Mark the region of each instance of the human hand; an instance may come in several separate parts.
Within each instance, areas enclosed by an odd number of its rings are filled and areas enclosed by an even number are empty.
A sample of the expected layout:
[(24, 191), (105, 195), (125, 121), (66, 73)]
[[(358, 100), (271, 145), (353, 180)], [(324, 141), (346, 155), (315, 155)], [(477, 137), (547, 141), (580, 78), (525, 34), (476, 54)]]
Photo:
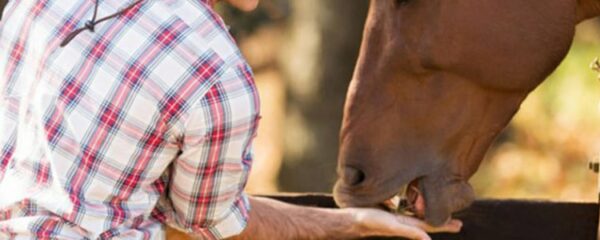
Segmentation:
[(448, 221), (446, 224), (439, 227), (434, 227), (429, 225), (423, 221), (409, 216), (402, 215), (398, 215), (376, 209), (349, 208), (345, 210), (350, 212), (354, 219), (359, 232), (364, 233), (364, 236), (392, 236), (403, 237), (418, 240), (431, 240), (427, 233), (446, 232), (456, 233), (459, 232), (462, 226), (462, 221), (453, 219)]

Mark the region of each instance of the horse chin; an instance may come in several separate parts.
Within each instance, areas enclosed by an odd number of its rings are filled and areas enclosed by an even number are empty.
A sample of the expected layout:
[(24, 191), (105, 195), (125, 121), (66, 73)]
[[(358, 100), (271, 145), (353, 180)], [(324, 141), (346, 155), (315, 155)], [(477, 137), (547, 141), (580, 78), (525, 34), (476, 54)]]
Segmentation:
[(452, 218), (452, 214), (465, 208), (471, 205), (475, 198), (474, 192), (471, 186), (465, 181), (456, 181), (444, 182), (436, 181), (426, 177), (419, 181), (418, 186), (419, 191), (418, 193), (420, 198), (416, 199), (422, 199), (422, 204), (417, 204), (415, 213), (418, 217), (422, 218), (431, 225), (436, 226), (442, 225)]

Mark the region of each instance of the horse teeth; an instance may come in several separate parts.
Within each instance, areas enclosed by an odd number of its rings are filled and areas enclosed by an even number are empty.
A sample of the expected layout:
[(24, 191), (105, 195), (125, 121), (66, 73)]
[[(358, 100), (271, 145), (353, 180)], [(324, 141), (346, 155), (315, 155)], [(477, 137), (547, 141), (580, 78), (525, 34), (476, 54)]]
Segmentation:
[(396, 208), (400, 205), (401, 199), (401, 197), (397, 195), (390, 199), (390, 200), (392, 203), (394, 207), (394, 209), (398, 209)]
[(392, 211), (395, 211), (401, 207), (400, 205), (401, 203), (401, 197), (397, 195), (383, 202), (383, 205), (387, 208)]

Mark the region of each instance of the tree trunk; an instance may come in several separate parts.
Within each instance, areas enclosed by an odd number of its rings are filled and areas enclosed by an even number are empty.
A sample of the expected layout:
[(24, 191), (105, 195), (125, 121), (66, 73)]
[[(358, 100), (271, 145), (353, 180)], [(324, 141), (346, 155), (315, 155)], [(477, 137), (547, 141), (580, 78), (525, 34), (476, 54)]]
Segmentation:
[(330, 191), (334, 182), (338, 148), (338, 137), (347, 87), (351, 79), (361, 41), (362, 31), (368, 7), (368, 1), (360, 0), (292, 0), (292, 14), (290, 21), (288, 40), (284, 44), (280, 60), (286, 79), (288, 101), (285, 128), (286, 139), (283, 168), (280, 174), (280, 185), (282, 191)]

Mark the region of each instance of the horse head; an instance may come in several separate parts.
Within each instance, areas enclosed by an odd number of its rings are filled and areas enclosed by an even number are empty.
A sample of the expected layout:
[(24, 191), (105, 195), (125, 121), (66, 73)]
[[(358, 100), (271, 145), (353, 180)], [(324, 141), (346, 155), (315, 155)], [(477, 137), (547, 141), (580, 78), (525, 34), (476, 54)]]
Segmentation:
[(474, 193), (467, 180), (475, 173), (489, 146), (508, 123), (528, 94), (552, 72), (567, 54), (573, 39), (576, 24), (586, 18), (596, 15), (600, 1), (550, 0), (485, 0), (372, 0), (358, 63), (348, 92), (340, 138), (341, 144), (338, 165), (338, 179), (334, 191), (336, 202), (343, 207), (372, 207), (397, 194), (409, 183), (407, 194), (415, 206), (415, 213), (435, 225), (442, 224), (455, 212), (468, 206), (474, 200)]

